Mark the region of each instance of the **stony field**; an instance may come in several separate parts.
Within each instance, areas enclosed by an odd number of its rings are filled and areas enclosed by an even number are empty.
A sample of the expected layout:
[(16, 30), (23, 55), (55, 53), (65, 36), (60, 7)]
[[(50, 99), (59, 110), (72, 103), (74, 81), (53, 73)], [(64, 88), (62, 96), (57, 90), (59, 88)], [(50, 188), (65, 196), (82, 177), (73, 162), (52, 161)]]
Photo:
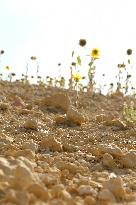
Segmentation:
[(78, 105), (75, 105), (76, 95), (75, 91), (70, 91), (54, 88), (35, 85), (23, 84), (19, 82), (10, 83), (1, 81), (0, 84), (0, 177), (0, 205), (136, 205), (136, 128), (135, 123), (129, 124), (123, 119), (122, 112), (124, 100), (129, 103), (131, 99), (130, 97), (122, 97), (121, 95), (105, 96), (98, 94), (92, 96), (86, 93), (79, 93), (79, 98)]

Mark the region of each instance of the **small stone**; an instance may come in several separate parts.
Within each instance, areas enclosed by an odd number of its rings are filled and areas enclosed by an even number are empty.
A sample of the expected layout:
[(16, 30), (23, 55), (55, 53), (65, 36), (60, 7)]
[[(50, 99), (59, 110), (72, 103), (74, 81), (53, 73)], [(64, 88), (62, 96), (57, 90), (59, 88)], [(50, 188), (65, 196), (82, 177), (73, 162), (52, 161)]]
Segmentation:
[(79, 196), (80, 195), (91, 195), (96, 196), (97, 195), (97, 191), (89, 185), (80, 185), (78, 189)]
[(63, 200), (68, 201), (72, 198), (70, 193), (65, 190), (61, 190), (60, 195), (60, 196)]
[(114, 116), (110, 115), (100, 114), (101, 115), (96, 115), (95, 118), (96, 122), (100, 122), (98, 123), (102, 122), (106, 122), (104, 121), (108, 122), (112, 120), (113, 120)]
[(35, 154), (32, 150), (28, 149), (24, 149), (26, 150), (20, 150), (16, 151), (13, 155), (15, 157), (23, 156), (29, 159), (30, 159), (30, 160), (35, 158)]
[(13, 182), (13, 186), (18, 187), (18, 186), (22, 188), (26, 188), (32, 184), (34, 180), (34, 177), (30, 169), (24, 164), (16, 166), (16, 168), (14, 170), (13, 175), (14, 177)]
[(117, 167), (116, 163), (115, 163), (113, 158), (112, 155), (108, 154), (110, 153), (105, 153), (103, 156), (102, 162), (104, 166), (106, 166), (108, 168), (113, 168)]
[(5, 175), (2, 169), (0, 169), (0, 182), (4, 181), (5, 177)]
[(85, 116), (84, 118), (83, 114), (79, 113), (78, 109), (77, 111), (76, 108), (75, 108), (71, 106), (70, 106), (67, 112), (66, 118), (69, 123), (72, 124), (80, 125), (85, 122)]
[(38, 145), (32, 141), (27, 141), (22, 143), (22, 148), (25, 149), (29, 149), (33, 151), (34, 152), (36, 152), (38, 149)]
[(9, 103), (0, 102), (0, 110), (1, 110), (5, 111), (10, 109), (10, 107)]
[(15, 95), (13, 96), (12, 97), (13, 103), (12, 104), (13, 106), (20, 107), (25, 107), (25, 105), (24, 101), (21, 99), (22, 98), (16, 95)]
[(37, 198), (42, 200), (43, 201), (48, 201), (50, 199), (50, 195), (46, 187), (44, 187), (39, 184), (33, 183), (35, 184), (31, 184), (28, 188), (27, 190), (29, 193), (33, 193)]
[(62, 171), (63, 170), (69, 170), (70, 173), (75, 174), (78, 172), (80, 172), (80, 167), (79, 166), (75, 164), (70, 162), (69, 162), (60, 161), (56, 162), (56, 167)]
[(123, 199), (121, 200), (125, 199), (125, 190), (123, 186), (123, 182), (121, 178), (122, 177), (117, 176), (119, 177), (113, 177), (111, 178), (107, 181), (103, 183), (103, 187), (104, 189), (108, 189), (113, 194), (117, 200)]
[(57, 176), (54, 174), (46, 174), (42, 177), (42, 181), (47, 187), (55, 185), (59, 183), (59, 179), (58, 176)]
[(66, 122), (66, 116), (64, 115), (59, 115), (54, 118), (56, 119), (54, 119), (56, 124), (65, 124)]
[(62, 145), (59, 141), (56, 140), (54, 136), (51, 136), (47, 137), (40, 142), (40, 146), (45, 149), (50, 149), (52, 151), (57, 151), (61, 152), (63, 150)]
[(24, 115), (33, 114), (35, 113), (33, 110), (23, 109), (19, 107), (17, 110), (18, 114)]
[(29, 205), (29, 194), (25, 191), (16, 191), (16, 196), (17, 204), (21, 205), (25, 205), (23, 204), (28, 205)]
[(38, 128), (38, 124), (36, 120), (30, 118), (26, 120), (23, 126), (24, 128), (29, 129), (37, 130)]
[(123, 156), (123, 153), (121, 149), (117, 146), (113, 144), (100, 144), (96, 146), (98, 147), (97, 148), (99, 152), (100, 154), (101, 152), (101, 155), (105, 153), (107, 153), (113, 156), (114, 157), (118, 157), (116, 158)]
[[(50, 201), (49, 205), (67, 205), (67, 204), (64, 200), (60, 199), (54, 199)], [(68, 203), (68, 205), (69, 205), (69, 204)]]
[(96, 205), (96, 199), (92, 196), (86, 196), (84, 202), (85, 200), (85, 205)]
[(125, 122), (121, 121), (121, 119), (114, 119), (110, 121), (105, 121), (104, 125), (109, 126), (113, 126), (118, 127), (122, 129), (127, 129), (127, 124), (126, 126)]
[(120, 161), (123, 166), (127, 168), (136, 168), (136, 150), (130, 150), (129, 152), (122, 156), (121, 160)]
[(0, 168), (4, 173), (6, 175), (10, 175), (11, 173), (11, 167), (9, 162), (6, 158), (2, 157), (0, 157)]
[(62, 109), (65, 113), (68, 109), (70, 104), (70, 99), (67, 94), (60, 93), (56, 93), (50, 96), (47, 96), (43, 99), (41, 101), (41, 105), (53, 106), (53, 107)]
[(64, 190), (65, 190), (65, 188), (63, 184), (56, 184), (58, 185), (54, 185), (51, 190), (52, 197), (54, 198), (58, 198), (59, 197), (61, 192)]
[(17, 165), (21, 165), (22, 163), (26, 165), (30, 170), (32, 170), (38, 165), (36, 163), (31, 161), (27, 158), (23, 156), (19, 156), (15, 161)]
[(116, 203), (117, 202), (115, 197), (109, 189), (104, 189), (101, 191), (100, 192), (98, 196), (98, 198), (101, 202), (104, 201), (102, 202), (107, 202)]

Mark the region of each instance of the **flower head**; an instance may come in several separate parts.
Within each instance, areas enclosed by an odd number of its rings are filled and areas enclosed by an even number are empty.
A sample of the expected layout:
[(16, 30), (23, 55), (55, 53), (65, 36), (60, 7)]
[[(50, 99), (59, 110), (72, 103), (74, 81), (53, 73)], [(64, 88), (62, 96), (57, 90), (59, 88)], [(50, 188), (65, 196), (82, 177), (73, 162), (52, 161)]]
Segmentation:
[(4, 50), (1, 50), (0, 53), (1, 55), (4, 54)]
[(15, 73), (11, 73), (12, 77), (13, 76), (17, 75)]
[(5, 70), (10, 70), (10, 67), (9, 66), (5, 66)]
[(31, 60), (37, 60), (37, 57), (35, 56), (31, 56)]
[(93, 50), (92, 48), (91, 54), (90, 54), (93, 59), (98, 59), (100, 55), (100, 50), (98, 48), (94, 48)]
[(72, 66), (76, 66), (76, 62), (72, 62), (71, 64)]
[(76, 72), (78, 73), (76, 73), (72, 75), (72, 79), (74, 79), (74, 81), (78, 82), (82, 79), (82, 75), (81, 77), (80, 73)]
[(131, 55), (132, 53), (132, 49), (128, 49), (127, 51), (127, 55)]
[(79, 45), (82, 47), (84, 47), (86, 44), (86, 40), (84, 39), (80, 39), (79, 41)]
[(124, 62), (121, 64), (116, 65), (119, 67), (117, 68), (125, 68), (126, 66), (124, 63)]

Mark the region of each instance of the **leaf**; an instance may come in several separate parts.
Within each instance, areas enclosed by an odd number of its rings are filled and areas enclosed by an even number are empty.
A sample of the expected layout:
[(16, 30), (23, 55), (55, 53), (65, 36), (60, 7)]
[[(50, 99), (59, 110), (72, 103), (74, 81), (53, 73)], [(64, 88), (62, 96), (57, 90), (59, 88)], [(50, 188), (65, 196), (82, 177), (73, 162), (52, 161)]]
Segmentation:
[(128, 60), (128, 64), (132, 63), (131, 62), (129, 58)]
[(85, 75), (84, 77), (83, 75), (82, 79), (86, 79)]
[(77, 58), (77, 61), (78, 65), (82, 66), (81, 65), (81, 59), (79, 55)]
[(73, 57), (75, 52), (74, 51), (73, 49), (72, 53), (72, 57)]
[(93, 61), (91, 61), (88, 65), (91, 67), (93, 63)]

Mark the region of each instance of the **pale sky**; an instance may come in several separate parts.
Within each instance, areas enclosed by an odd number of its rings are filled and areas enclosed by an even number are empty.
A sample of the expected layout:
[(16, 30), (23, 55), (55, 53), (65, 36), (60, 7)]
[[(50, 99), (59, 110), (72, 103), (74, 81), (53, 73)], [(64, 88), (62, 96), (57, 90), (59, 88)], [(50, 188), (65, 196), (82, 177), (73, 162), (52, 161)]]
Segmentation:
[[(136, 0), (0, 0), (0, 50), (4, 49), (5, 53), (2, 57), (0, 67), (7, 65), (12, 68), (12, 72), (16, 72), (18, 74), (25, 73), (25, 69), (26, 63), (32, 55), (37, 56), (40, 66), (40, 73), (44, 76), (50, 75), (55, 76), (58, 72), (57, 64), (62, 62), (62, 74), (66, 76), (70, 73), (69, 67), (72, 60), (71, 55), (72, 50), (75, 50), (76, 56), (81, 55), (83, 59), (83, 64), (80, 69), (80, 70), (83, 75), (87, 74), (88, 69), (87, 64), (90, 60), (87, 56), (95, 46), (101, 50), (101, 58), (96, 62), (97, 72), (99, 77), (102, 73), (107, 73), (107, 78), (112, 81), (114, 74), (117, 70), (116, 65), (126, 59), (126, 50), (129, 48), (133, 49), (132, 61), (136, 66), (136, 29), (135, 25), (136, 15)], [(78, 47), (78, 40), (84, 37), (87, 41), (86, 49)], [(36, 70), (34, 66), (30, 65), (29, 74), (35, 74)]]

